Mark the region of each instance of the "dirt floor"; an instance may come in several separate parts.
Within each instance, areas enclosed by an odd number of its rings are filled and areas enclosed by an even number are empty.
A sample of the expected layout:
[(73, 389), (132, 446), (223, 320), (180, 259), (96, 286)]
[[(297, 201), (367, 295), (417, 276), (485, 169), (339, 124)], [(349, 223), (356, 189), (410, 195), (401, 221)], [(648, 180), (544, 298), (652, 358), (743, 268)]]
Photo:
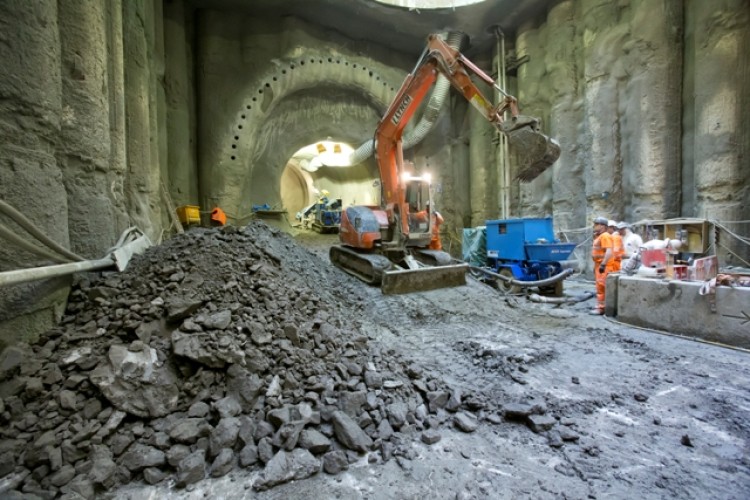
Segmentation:
[[(529, 302), (526, 298), (506, 296), (470, 278), (464, 287), (388, 297), (342, 273), (329, 286), (362, 287), (360, 321), (371, 342), (397, 353), (472, 399), (479, 425), (470, 433), (448, 424), (439, 429), (439, 442), (425, 445), (417, 432), (409, 444), (410, 452), (384, 462), (378, 453), (370, 453), (337, 475), (319, 473), (305, 480), (285, 483), (263, 492), (253, 491), (252, 484), (259, 473), (236, 470), (218, 479), (207, 479), (181, 490), (165, 485), (123, 487), (116, 492), (116, 498), (263, 498), (267, 499), (320, 498), (386, 499), (397, 498), (643, 498), (747, 498), (750, 485), (750, 353), (629, 327), (601, 317), (587, 315), (593, 300), (562, 306)], [(326, 262), (328, 246), (337, 240), (336, 235), (317, 236), (305, 233), (295, 239)], [(594, 289), (591, 282), (574, 277), (566, 281), (566, 294), (579, 295)], [(517, 411), (530, 411), (534, 418), (509, 418)]]

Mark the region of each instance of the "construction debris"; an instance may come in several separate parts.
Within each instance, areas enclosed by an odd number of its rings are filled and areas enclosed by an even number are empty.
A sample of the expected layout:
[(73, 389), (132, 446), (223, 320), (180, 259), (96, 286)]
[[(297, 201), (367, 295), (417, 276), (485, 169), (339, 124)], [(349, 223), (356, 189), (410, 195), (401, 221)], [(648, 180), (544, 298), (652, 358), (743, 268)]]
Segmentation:
[(439, 441), (438, 427), (453, 424), (470, 433), (477, 421), (442, 382), (423, 376), (423, 370), (370, 342), (354, 318), (363, 306), (357, 283), (343, 289), (330, 266), (297, 245), (288, 236), (257, 221), (244, 228), (194, 229), (178, 236), (134, 259), (126, 272), (110, 274), (98, 280), (82, 280), (72, 292), (64, 320), (37, 344), (7, 348), (0, 357), (0, 475), (4, 492), (16, 491), (48, 498), (69, 494), (88, 498), (134, 480), (154, 484), (170, 478), (183, 487), (209, 477), (221, 477), (236, 467), (264, 468), (254, 487), (261, 490), (324, 471), (335, 474), (366, 453), (376, 462), (399, 456), (422, 431), (430, 430), (428, 442)]

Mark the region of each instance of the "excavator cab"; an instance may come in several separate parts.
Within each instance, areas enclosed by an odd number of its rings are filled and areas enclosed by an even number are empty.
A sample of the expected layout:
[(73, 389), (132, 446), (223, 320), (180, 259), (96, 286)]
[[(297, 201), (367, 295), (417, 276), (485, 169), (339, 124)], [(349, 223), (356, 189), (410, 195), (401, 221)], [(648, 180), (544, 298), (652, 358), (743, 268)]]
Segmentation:
[(425, 246), (425, 241), (429, 242), (431, 231), (431, 223), (428, 210), (430, 205), (431, 197), (429, 176), (411, 177), (406, 179), (405, 192), (405, 197), (408, 208), (408, 222), (410, 231), (407, 246)]

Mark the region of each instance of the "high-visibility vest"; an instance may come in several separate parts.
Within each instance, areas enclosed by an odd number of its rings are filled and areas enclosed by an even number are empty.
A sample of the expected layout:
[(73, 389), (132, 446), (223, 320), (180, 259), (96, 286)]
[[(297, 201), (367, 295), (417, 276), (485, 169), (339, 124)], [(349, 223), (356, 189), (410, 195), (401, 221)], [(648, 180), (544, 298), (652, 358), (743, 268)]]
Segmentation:
[(621, 261), (624, 254), (624, 246), (622, 237), (619, 233), (615, 232), (616, 233), (611, 234), (613, 242), (613, 255), (615, 261)]
[(605, 231), (595, 238), (593, 243), (592, 250), (592, 258), (595, 262), (599, 262), (603, 260), (605, 255), (608, 248), (613, 248), (613, 244), (612, 235)]

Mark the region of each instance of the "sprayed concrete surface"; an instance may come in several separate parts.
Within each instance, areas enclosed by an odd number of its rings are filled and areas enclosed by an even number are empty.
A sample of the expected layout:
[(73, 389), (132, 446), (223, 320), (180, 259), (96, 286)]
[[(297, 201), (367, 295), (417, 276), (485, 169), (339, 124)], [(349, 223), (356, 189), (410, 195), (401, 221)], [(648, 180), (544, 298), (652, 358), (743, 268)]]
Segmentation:
[[(532, 303), (517, 297), (508, 297), (472, 280), (464, 287), (400, 296), (382, 296), (378, 289), (354, 286), (360, 284), (342, 273), (327, 284), (360, 295), (362, 310), (355, 313), (369, 339), (414, 366), (421, 366), (425, 377), (443, 380), (467, 406), (466, 413), (476, 416), (476, 428), (458, 427), (450, 420), (436, 429), (439, 440), (428, 446), (417, 432), (405, 436), (403, 452), (387, 461), (373, 449), (336, 475), (321, 473), (259, 493), (252, 488), (261, 472), (238, 469), (219, 479), (202, 481), (181, 490), (166, 484), (154, 486), (129, 486), (116, 491), (117, 498), (426, 498), (702, 498), (745, 498), (750, 485), (748, 453), (750, 399), (748, 353), (629, 327), (586, 314), (590, 301), (562, 307)], [(298, 239), (314, 250), (307, 266), (318, 270), (334, 237), (302, 236)], [(566, 281), (566, 294), (578, 295), (593, 288), (589, 281)]]

